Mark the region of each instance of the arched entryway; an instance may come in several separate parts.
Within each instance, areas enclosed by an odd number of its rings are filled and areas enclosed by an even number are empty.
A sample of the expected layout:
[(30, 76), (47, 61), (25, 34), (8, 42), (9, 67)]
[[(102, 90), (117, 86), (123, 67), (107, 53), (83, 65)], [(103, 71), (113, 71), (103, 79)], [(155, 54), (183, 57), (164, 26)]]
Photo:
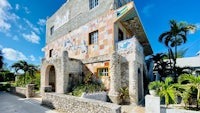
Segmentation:
[(52, 91), (55, 92), (56, 90), (56, 76), (55, 67), (53, 66), (51, 66), (49, 70), (49, 85), (52, 87)]

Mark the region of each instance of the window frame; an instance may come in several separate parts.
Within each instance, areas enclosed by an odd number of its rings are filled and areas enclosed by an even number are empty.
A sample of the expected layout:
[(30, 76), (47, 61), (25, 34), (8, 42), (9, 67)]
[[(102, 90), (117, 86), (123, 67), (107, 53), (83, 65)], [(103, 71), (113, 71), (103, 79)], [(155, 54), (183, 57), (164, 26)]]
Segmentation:
[[(120, 28), (118, 28), (118, 41), (123, 41), (124, 40), (124, 33), (123, 30), (120, 29)], [(120, 36), (120, 35), (122, 35)], [(122, 34), (121, 33), (122, 33)]]
[[(108, 77), (109, 75), (109, 68), (107, 67), (98, 67), (97, 70), (97, 75), (100, 76), (104, 76)], [(99, 71), (101, 70), (105, 71), (103, 73), (103, 75), (101, 75)], [(107, 71), (106, 72), (106, 70), (107, 70)]]
[(97, 44), (98, 42), (99, 34), (97, 29), (96, 31), (90, 32), (89, 35), (89, 45)]
[(54, 27), (53, 25), (50, 29), (50, 35), (53, 35), (55, 30), (54, 31)]
[(91, 10), (99, 5), (99, 0), (89, 0), (89, 9)]
[(50, 49), (49, 52), (49, 57), (50, 59), (53, 55), (53, 49)]

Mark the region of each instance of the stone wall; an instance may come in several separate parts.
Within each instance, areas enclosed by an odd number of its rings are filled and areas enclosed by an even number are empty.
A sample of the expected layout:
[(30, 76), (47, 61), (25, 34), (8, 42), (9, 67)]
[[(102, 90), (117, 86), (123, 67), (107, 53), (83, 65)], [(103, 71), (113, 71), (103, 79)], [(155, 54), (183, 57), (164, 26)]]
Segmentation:
[(30, 97), (34, 97), (35, 95), (34, 88), (34, 84), (29, 84), (25, 87), (11, 87), (10, 90), (11, 93), (16, 94), (23, 97), (29, 98)]
[(194, 111), (181, 109), (175, 109), (171, 108), (165, 109), (167, 108), (161, 108), (160, 111), (161, 109), (160, 113), (199, 113), (199, 111)]
[(78, 97), (71, 96), (63, 94), (48, 93), (44, 93), (46, 94), (42, 97), (42, 104), (51, 108), (54, 108), (59, 111), (69, 113), (121, 113), (121, 106), (115, 104), (103, 102), (95, 100), (89, 99), (85, 99)]
[(97, 92), (95, 93), (83, 93), (81, 97), (84, 98), (92, 99), (97, 100), (98, 100), (102, 101), (107, 102), (107, 93), (105, 92)]

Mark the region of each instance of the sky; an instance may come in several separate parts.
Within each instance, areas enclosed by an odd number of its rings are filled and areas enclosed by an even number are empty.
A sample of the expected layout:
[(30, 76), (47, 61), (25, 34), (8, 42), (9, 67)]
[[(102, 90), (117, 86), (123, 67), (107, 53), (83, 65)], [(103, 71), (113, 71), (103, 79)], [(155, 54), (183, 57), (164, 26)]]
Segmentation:
[[(45, 24), (47, 19), (53, 15), (62, 5), (67, 0), (0, 0), (0, 48), (4, 55), (4, 62), (8, 64), (8, 66), (19, 60), (25, 60), (29, 63), (37, 65), (41, 64), (41, 60), (44, 56), (44, 52), (40, 51), (45, 45), (45, 38), (46, 28)], [(178, 49), (184, 49), (189, 48), (185, 56), (188, 57), (195, 56), (200, 49), (200, 13), (199, 15), (200, 7), (200, 0), (165, 0), (134, 0), (136, 7), (144, 28), (150, 43), (154, 52), (154, 54), (168, 51), (164, 44), (158, 42), (158, 38), (160, 34), (164, 32), (169, 30), (169, 22), (172, 18), (178, 22), (184, 22), (196, 25), (197, 29), (195, 33), (189, 33), (187, 43), (182, 46), (178, 47)]]

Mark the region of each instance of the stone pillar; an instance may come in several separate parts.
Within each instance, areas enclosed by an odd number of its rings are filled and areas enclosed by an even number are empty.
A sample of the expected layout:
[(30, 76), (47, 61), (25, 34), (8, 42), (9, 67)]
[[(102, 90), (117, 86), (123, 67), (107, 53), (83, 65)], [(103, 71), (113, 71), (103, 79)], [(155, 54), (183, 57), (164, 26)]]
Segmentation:
[(61, 77), (63, 80), (62, 89), (63, 87), (63, 92), (61, 93), (67, 93), (68, 84), (69, 80), (69, 73), (70, 63), (68, 55), (68, 52), (67, 51), (63, 51), (62, 57), (61, 60), (61, 65), (62, 77)]
[(45, 58), (43, 58), (42, 61), (42, 63), (40, 71), (41, 72), (40, 77), (40, 93), (43, 95), (45, 91), (44, 88), (45, 90), (45, 76), (46, 78), (45, 71), (46, 71), (44, 61), (45, 63)]
[(26, 91), (26, 98), (34, 97), (35, 93), (34, 92), (34, 86), (36, 85), (32, 84), (27, 84), (29, 85), (26, 85), (27, 90)]
[(160, 113), (160, 97), (158, 97), (150, 95), (146, 95), (145, 98), (145, 113)]
[(119, 90), (121, 87), (121, 59), (119, 55), (115, 52), (113, 54), (112, 52), (110, 63), (110, 89), (108, 95), (110, 99), (113, 103), (115, 103), (119, 104), (120, 102), (119, 97), (118, 99), (119, 94)]
[(138, 75), (137, 77), (138, 73), (138, 69), (137, 62), (135, 61), (129, 61), (129, 95), (131, 104), (136, 105), (138, 104)]

